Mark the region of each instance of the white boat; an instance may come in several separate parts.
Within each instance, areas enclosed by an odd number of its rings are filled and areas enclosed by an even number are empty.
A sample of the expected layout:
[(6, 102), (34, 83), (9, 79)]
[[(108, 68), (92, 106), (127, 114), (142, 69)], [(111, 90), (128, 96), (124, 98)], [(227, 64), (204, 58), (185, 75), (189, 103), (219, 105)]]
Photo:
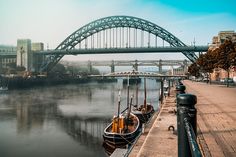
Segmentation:
[(0, 87), (0, 91), (8, 91), (8, 87)]

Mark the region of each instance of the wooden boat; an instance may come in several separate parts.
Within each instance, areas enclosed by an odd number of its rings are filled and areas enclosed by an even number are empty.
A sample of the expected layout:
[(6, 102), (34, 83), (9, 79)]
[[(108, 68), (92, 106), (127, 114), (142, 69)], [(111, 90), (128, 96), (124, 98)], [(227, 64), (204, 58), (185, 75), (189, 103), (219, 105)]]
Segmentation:
[(136, 105), (134, 107), (136, 108), (133, 108), (132, 113), (136, 115), (139, 119), (141, 123), (147, 123), (154, 112), (154, 109), (152, 105), (147, 103), (146, 100), (147, 96), (146, 87), (146, 78), (144, 78), (144, 104), (140, 106), (138, 106), (138, 92), (137, 94), (138, 88), (136, 91)]
[(141, 105), (141, 106), (133, 110), (132, 113), (136, 115), (139, 119), (141, 123), (147, 123), (154, 112), (153, 106), (151, 104), (147, 104), (146, 103), (146, 107), (144, 107), (145, 105)]
[[(104, 135), (103, 133), (104, 142), (108, 143), (107, 144), (115, 146), (116, 148), (119, 147), (123, 147), (134, 142), (136, 138), (140, 132), (140, 122), (137, 116), (136, 116), (132, 113), (131, 112), (131, 105), (129, 106), (128, 110), (126, 110), (122, 113), (120, 115), (120, 97), (119, 95), (118, 106), (118, 115), (113, 117), (113, 119), (111, 123), (104, 129)], [(131, 97), (131, 102), (130, 104), (132, 104), (132, 99)]]
[(104, 149), (106, 154), (109, 156), (111, 156), (111, 154), (115, 151), (116, 147), (115, 146), (104, 141), (102, 145)]

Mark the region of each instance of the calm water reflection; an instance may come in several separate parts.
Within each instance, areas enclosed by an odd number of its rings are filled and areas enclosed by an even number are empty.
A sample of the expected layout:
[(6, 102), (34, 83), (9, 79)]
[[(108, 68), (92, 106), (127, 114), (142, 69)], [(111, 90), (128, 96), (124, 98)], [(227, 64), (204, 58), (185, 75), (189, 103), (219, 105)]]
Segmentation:
[[(125, 86), (123, 90), (122, 84), (119, 80), (118, 83), (103, 83), (105, 84), (92, 83), (77, 85), (69, 85), (44, 88), (40, 88), (27, 90), (16, 90), (0, 94), (0, 157), (24, 157), (29, 156), (40, 157), (44, 156), (61, 157), (69, 156), (72, 157), (76, 156), (87, 157), (101, 157), (106, 155), (102, 147), (103, 138), (102, 137), (104, 127), (108, 124), (115, 113), (116, 114), (118, 89), (122, 89), (122, 107), (126, 108), (126, 93)], [(157, 110), (158, 107), (158, 99), (159, 87), (155, 80), (149, 80), (147, 85), (148, 91), (148, 100), (152, 102)], [(143, 100), (143, 84), (140, 85), (139, 100), (140, 104)], [(130, 94), (135, 93), (135, 87), (131, 87)]]

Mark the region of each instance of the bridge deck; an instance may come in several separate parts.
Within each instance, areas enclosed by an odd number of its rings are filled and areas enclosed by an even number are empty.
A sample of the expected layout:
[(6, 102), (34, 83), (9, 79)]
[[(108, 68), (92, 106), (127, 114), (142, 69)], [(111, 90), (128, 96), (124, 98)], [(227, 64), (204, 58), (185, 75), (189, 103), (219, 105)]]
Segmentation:
[(41, 54), (47, 55), (51, 55), (55, 54), (59, 55), (69, 55), (88, 54), (106, 54), (125, 53), (167, 53), (179, 53), (183, 52), (187, 53), (200, 52), (205, 52), (207, 51), (209, 47), (207, 46), (181, 46), (177, 47), (140, 47), (120, 48), (97, 48), (79, 49), (73, 49), (67, 50), (69, 49), (57, 50), (48, 50), (36, 52), (34, 53), (36, 54), (43, 55)]

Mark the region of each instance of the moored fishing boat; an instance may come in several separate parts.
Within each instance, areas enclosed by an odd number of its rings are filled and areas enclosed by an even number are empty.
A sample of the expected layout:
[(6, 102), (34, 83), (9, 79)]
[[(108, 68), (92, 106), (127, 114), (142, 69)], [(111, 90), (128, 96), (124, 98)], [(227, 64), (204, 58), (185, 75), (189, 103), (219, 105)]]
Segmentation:
[(131, 100), (129, 108), (120, 114), (120, 97), (119, 95), (118, 106), (118, 115), (113, 117), (113, 119), (111, 123), (104, 129), (104, 135), (103, 133), (104, 142), (105, 142), (116, 147), (124, 147), (128, 144), (130, 144), (134, 142), (140, 132), (140, 122), (137, 116), (134, 115), (131, 111), (132, 97)]
[(144, 78), (144, 104), (139, 106), (138, 105), (138, 93), (137, 95), (138, 89), (136, 91), (136, 104), (132, 111), (132, 113), (136, 115), (139, 119), (141, 123), (147, 123), (154, 112), (154, 109), (152, 105), (146, 102), (147, 97), (146, 86), (146, 78)]

